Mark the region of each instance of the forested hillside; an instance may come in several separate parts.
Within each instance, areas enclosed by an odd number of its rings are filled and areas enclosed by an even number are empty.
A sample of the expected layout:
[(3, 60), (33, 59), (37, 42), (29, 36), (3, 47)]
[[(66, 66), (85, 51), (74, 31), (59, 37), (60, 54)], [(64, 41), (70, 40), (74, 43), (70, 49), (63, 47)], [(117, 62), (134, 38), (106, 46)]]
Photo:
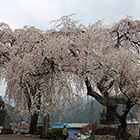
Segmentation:
[[(100, 123), (100, 113), (102, 112), (103, 108), (99, 103), (97, 100), (90, 98), (89, 100), (85, 99), (85, 104), (83, 106), (79, 106), (77, 109), (67, 108), (64, 114), (61, 113), (61, 110), (56, 111), (51, 114), (53, 115), (50, 115), (50, 122), (53, 123), (91, 123), (95, 121), (95, 122)], [(14, 109), (14, 107), (10, 106), (9, 107), (8, 115), (9, 114), (11, 118), (12, 123), (13, 122), (19, 122), (24, 121), (28, 122), (29, 121), (28, 112), (27, 112), (23, 115), (15, 114)], [(136, 109), (135, 107), (131, 109), (130, 112), (127, 117), (128, 120), (135, 119), (136, 119)], [(39, 122), (42, 123), (42, 115), (39, 115)], [(124, 108), (120, 106), (119, 109)]]
[(85, 101), (85, 105), (77, 108), (78, 109), (73, 109), (67, 108), (64, 114), (61, 114), (61, 113), (60, 109), (57, 113), (57, 111), (53, 113), (53, 115), (51, 121), (54, 123), (60, 122), (61, 123), (87, 123), (92, 122), (94, 121), (99, 122), (99, 120), (100, 116), (99, 118), (100, 113), (99, 113), (101, 110), (101, 106), (96, 100), (90, 99)]

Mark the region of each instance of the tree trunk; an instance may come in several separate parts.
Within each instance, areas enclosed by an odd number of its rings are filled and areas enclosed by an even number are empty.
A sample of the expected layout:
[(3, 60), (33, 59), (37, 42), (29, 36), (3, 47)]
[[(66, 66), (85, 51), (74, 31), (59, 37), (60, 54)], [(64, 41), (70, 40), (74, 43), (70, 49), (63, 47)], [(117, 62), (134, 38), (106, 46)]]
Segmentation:
[(115, 124), (117, 123), (117, 119), (116, 114), (117, 107), (107, 106), (106, 117), (106, 121), (108, 125)]
[(126, 127), (127, 129), (126, 122), (126, 117), (121, 117), (120, 120), (120, 126), (118, 128), (118, 138), (122, 138), (124, 140), (128, 140), (126, 133)]
[[(33, 113), (35, 114), (31, 115), (30, 124), (29, 132), (30, 134), (34, 134), (37, 130), (38, 114), (39, 115), (38, 113)], [(36, 95), (38, 100), (37, 101), (36, 103), (35, 101), (36, 107), (39, 111), (40, 110), (41, 102), (41, 94), (39, 91), (38, 95)], [(29, 103), (28, 101), (28, 106), (30, 112), (31, 110), (30, 111), (31, 107), (31, 99)], [(36, 88), (40, 86), (38, 85), (39, 86), (35, 86), (35, 94), (36, 92)]]
[(32, 116), (31, 114), (30, 126), (29, 130), (29, 134), (34, 134), (37, 130), (37, 124), (38, 118), (38, 114), (33, 114)]

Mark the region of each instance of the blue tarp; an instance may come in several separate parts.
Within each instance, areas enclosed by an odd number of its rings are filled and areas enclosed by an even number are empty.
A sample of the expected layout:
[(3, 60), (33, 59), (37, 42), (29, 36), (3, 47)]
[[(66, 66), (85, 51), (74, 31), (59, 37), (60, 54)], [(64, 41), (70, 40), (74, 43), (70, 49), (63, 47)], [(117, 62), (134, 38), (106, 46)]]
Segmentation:
[[(79, 131), (80, 133), (80, 130), (74, 129), (69, 129), (67, 130), (69, 134), (69, 138), (72, 138), (76, 136)], [(63, 124), (59, 125), (58, 124), (56, 125), (52, 125), (50, 126), (54, 129), (63, 129), (64, 127), (64, 125)], [(65, 124), (66, 128), (73, 128), (71, 127), (70, 126), (66, 124), (66, 126)]]
[[(64, 125), (52, 125), (50, 126), (54, 129), (59, 129), (64, 128)], [(72, 128), (70, 126), (66, 124), (66, 126), (65, 124), (66, 128)]]
[(70, 129), (72, 130), (67, 130), (69, 134), (69, 138), (73, 138), (78, 134), (76, 133), (80, 132), (80, 130), (76, 130)]

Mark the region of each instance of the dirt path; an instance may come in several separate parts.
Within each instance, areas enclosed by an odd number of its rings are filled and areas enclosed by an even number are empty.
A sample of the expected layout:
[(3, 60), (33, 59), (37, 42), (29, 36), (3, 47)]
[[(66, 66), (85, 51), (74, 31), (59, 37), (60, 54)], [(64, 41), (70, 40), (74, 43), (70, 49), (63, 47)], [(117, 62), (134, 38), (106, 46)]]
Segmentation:
[(45, 139), (40, 139), (35, 137), (34, 139), (34, 137), (30, 137), (22, 135), (10, 134), (6, 135), (0, 135), (0, 140), (47, 140)]

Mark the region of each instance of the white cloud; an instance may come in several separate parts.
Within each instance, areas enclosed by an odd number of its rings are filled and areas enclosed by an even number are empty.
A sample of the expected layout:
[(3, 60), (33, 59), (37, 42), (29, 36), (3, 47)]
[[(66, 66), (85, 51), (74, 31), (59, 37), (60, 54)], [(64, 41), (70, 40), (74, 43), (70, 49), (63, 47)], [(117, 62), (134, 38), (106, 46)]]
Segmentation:
[(49, 26), (50, 28), (49, 22), (52, 20), (57, 19), (65, 15), (68, 15), (74, 13), (78, 14), (74, 17), (77, 20), (81, 20), (82, 23), (86, 25), (95, 23), (98, 20), (105, 19), (105, 23), (108, 24), (112, 23), (126, 17), (126, 15), (128, 15), (132, 16), (136, 19), (140, 20), (140, 14), (139, 16), (140, 10), (139, 11), (140, 2), (137, 0), (86, 0), (4, 0), (0, 2), (1, 6), (0, 11), (0, 20), (5, 22), (15, 28), (21, 28), (25, 25), (35, 26), (35, 27), (46, 30)]
[(4, 13), (0, 15), (0, 17), (1, 21), (5, 22), (11, 25), (12, 27), (17, 28), (21, 28), (25, 25), (37, 26), (35, 27), (40, 28), (42, 29), (46, 27), (44, 26), (49, 26), (49, 22), (54, 19), (62, 17), (61, 16), (61, 12), (59, 6), (59, 1), (51, 0), (16, 0), (12, 1), (8, 0), (4, 0), (6, 1), (1, 3), (2, 8), (0, 9), (0, 13)]
[(59, 1), (53, 0), (20, 0), (22, 5), (23, 5), (26, 10), (25, 12), (27, 15), (28, 13), (30, 17), (35, 18), (41, 20), (51, 19), (52, 17), (55, 18), (56, 18), (61, 15), (59, 5), (60, 5)]

